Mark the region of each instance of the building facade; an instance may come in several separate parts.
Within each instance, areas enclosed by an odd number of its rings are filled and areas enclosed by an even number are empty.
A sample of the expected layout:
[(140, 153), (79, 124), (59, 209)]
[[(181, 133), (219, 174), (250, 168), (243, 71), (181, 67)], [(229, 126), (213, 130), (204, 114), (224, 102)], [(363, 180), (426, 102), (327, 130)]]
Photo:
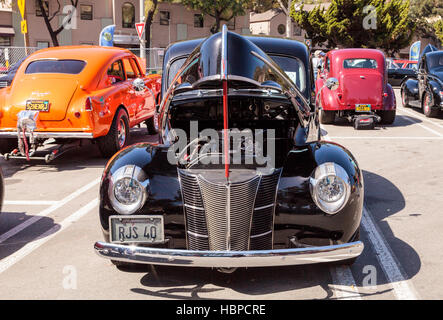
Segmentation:
[[(58, 36), (59, 45), (80, 45), (85, 44), (98, 45), (100, 32), (104, 27), (112, 24), (116, 24), (115, 35), (115, 45), (130, 48), (137, 48), (140, 44), (134, 24), (140, 21), (140, 0), (80, 0), (76, 9), (74, 16), (68, 28), (63, 30)], [(151, 47), (165, 47), (176, 41), (208, 36), (215, 20), (209, 16), (203, 16), (200, 12), (189, 9), (180, 4), (160, 2), (151, 29)], [(17, 1), (7, 1), (6, 5), (0, 6), (0, 46), (24, 46), (24, 37), (20, 30), (21, 18), (17, 5)], [(26, 0), (26, 16), (28, 27), (28, 46), (41, 48), (53, 45), (47, 29), (40, 9), (36, 0)], [(70, 0), (48, 0), (43, 2), (49, 16), (56, 14), (51, 23), (55, 31), (65, 21), (70, 8)], [(238, 33), (249, 34), (249, 13), (244, 16), (236, 17), (226, 23), (230, 29)]]

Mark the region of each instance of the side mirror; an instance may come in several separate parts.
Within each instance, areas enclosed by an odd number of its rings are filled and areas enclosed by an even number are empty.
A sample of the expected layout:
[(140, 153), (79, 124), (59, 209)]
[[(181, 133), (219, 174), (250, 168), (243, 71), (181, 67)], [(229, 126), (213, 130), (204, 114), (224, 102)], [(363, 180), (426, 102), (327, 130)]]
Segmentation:
[(334, 78), (329, 78), (327, 79), (325, 84), (327, 88), (331, 90), (335, 90), (338, 89), (339, 85), (339, 83), (338, 79)]
[(185, 82), (180, 84), (174, 88), (174, 91), (176, 94), (191, 90), (193, 89), (193, 87), (189, 82)]
[(143, 79), (139, 78), (136, 78), (132, 83), (133, 88), (137, 91), (142, 91), (146, 89), (146, 86)]

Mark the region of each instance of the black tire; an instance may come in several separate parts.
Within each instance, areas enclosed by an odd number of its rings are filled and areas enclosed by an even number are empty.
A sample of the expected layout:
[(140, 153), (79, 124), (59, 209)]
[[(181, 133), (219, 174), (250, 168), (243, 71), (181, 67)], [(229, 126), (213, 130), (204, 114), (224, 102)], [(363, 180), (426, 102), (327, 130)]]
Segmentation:
[(410, 107), (409, 100), (409, 98), (408, 98), (406, 93), (404, 89), (402, 89), (401, 92), (401, 96), (403, 107), (406, 107), (404, 108)]
[(18, 143), (17, 138), (3, 138), (5, 139), (0, 139), (0, 152), (2, 155), (8, 153), (9, 153), (18, 147)]
[(145, 121), (146, 127), (147, 125), (147, 130), (149, 135), (153, 135), (158, 133), (158, 127), (157, 116), (155, 113), (155, 115)]
[(326, 111), (322, 109), (321, 108), (319, 117), (320, 119), (320, 123), (323, 124), (333, 124), (335, 120), (335, 111)]
[(429, 92), (425, 91), (422, 101), (422, 108), (423, 112), (426, 117), (434, 117), (438, 116), (439, 112), (439, 110), (432, 107), (434, 106), (430, 105), (430, 99)]
[(396, 114), (396, 110), (395, 109), (393, 110), (385, 110), (381, 111), (380, 115), (381, 117), (381, 124), (387, 124), (389, 125), (394, 123)]
[[(124, 109), (119, 109), (115, 116), (110, 129), (107, 135), (99, 138), (97, 141), (99, 149), (103, 157), (109, 157), (113, 155), (121, 149), (129, 144), (129, 134), (130, 136), (128, 115)], [(120, 129), (122, 124), (124, 124), (124, 138)]]
[[(334, 264), (338, 265), (342, 265), (349, 266), (353, 265), (358, 258), (359, 257), (355, 257), (355, 258), (348, 259), (340, 261), (338, 261)], [(359, 227), (349, 242), (353, 242), (361, 240), (360, 239), (360, 229)]]

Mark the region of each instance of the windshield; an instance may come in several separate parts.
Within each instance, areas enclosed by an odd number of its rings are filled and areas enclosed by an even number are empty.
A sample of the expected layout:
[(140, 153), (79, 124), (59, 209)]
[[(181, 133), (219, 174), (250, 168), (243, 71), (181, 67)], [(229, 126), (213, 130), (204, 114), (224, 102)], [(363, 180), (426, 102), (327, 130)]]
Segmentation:
[(269, 55), (277, 64), (288, 76), (294, 84), (298, 87), (300, 91), (304, 91), (306, 84), (305, 72), (303, 63), (299, 59), (291, 57), (285, 56)]
[[(300, 91), (304, 91), (306, 87), (306, 75), (303, 63), (297, 58), (285, 56), (275, 55), (269, 55), (277, 64), (288, 76), (292, 81), (299, 89)], [(167, 82), (168, 88), (177, 73), (183, 65), (187, 58), (184, 57), (174, 60), (171, 64), (168, 71)]]
[(428, 62), (428, 66), (429, 70), (435, 69), (436, 70), (442, 70), (443, 68), (443, 54), (428, 54), (427, 60)]
[(86, 61), (74, 60), (37, 60), (39, 61), (34, 61), (30, 63), (27, 67), (25, 72), (26, 74), (43, 73), (48, 73), (71, 74), (78, 74), (82, 71), (86, 64)]
[(362, 58), (357, 58), (353, 59), (345, 59), (343, 63), (343, 67), (346, 69), (366, 68), (369, 69), (377, 69), (377, 64), (376, 60), (372, 59)]

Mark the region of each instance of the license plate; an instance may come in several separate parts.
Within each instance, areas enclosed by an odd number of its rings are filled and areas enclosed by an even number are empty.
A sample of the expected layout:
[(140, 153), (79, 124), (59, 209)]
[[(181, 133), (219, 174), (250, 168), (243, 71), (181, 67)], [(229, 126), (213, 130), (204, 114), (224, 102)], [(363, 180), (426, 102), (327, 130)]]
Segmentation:
[(356, 104), (355, 107), (355, 111), (358, 112), (370, 112), (371, 110), (371, 105), (369, 104)]
[(164, 227), (163, 216), (134, 216), (130, 217), (112, 216), (109, 218), (110, 222), (110, 237), (111, 242), (122, 243), (132, 243), (136, 242), (141, 243), (164, 243)]
[(44, 112), (48, 112), (49, 110), (49, 101), (45, 100), (27, 100), (26, 103), (26, 110), (39, 111)]

